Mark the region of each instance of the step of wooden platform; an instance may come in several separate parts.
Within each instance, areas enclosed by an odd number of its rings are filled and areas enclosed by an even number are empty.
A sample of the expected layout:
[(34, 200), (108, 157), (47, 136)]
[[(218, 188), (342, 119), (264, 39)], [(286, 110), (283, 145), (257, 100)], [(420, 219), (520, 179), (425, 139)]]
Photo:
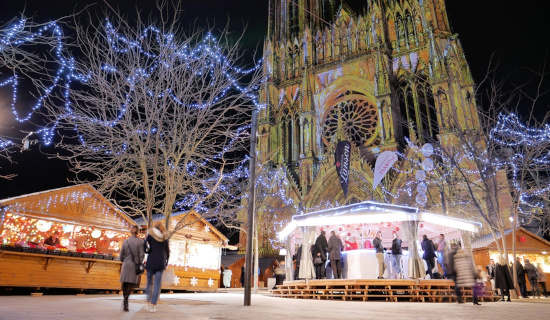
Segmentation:
[[(454, 282), (451, 280), (425, 280), (421, 279), (417, 280), (412, 279), (408, 280), (384, 279), (325, 279), (321, 280), (308, 280), (286, 281), (271, 291), (272, 295), (277, 297), (301, 299), (338, 299), (346, 301), (357, 300), (367, 301), (372, 300), (398, 302), (402, 301), (423, 302), (455, 302), (456, 298), (454, 288)], [(489, 292), (478, 299), (483, 302), (498, 300), (500, 297)], [(472, 292), (471, 288), (463, 288), (463, 299), (466, 301), (472, 301)]]

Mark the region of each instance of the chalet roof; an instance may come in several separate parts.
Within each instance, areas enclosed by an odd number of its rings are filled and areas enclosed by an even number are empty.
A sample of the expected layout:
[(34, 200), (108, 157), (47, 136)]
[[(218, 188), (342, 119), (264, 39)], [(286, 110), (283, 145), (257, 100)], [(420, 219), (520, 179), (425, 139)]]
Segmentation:
[(476, 232), (482, 224), (478, 222), (465, 220), (439, 214), (421, 211), (417, 208), (398, 205), (366, 201), (364, 202), (303, 214), (293, 216), (291, 221), (278, 235), (279, 240), (283, 240), (300, 227), (309, 226), (315, 226), (370, 223), (394, 222), (413, 221), (420, 221), (429, 222), (439, 226)]
[[(244, 258), (245, 258), (245, 254), (236, 254), (229, 252), (226, 254), (222, 254), (221, 261), (221, 263), (224, 268), (228, 268), (235, 263)], [(273, 258), (260, 258), (258, 262), (259, 268), (262, 274), (264, 273), (267, 268), (269, 268), (272, 263), (277, 259)]]
[[(472, 249), (481, 249), (491, 247), (496, 244), (492, 234), (489, 234), (473, 240), (471, 245)], [(519, 233), (523, 233), (539, 241), (544, 246), (550, 247), (550, 242), (529, 231), (524, 228), (520, 227), (516, 229), (516, 235)], [(505, 237), (511, 233), (513, 229), (508, 229), (503, 232)], [(501, 239), (502, 237), (501, 233), (496, 233), (497, 239)], [(533, 248), (525, 248), (528, 250), (533, 250)], [(510, 240), (508, 238), (507, 242)]]
[[(205, 225), (207, 230), (197, 230), (193, 233), (210, 233), (216, 236), (220, 241), (224, 243), (229, 239), (224, 235), (210, 223), (199, 214), (193, 210), (191, 211), (181, 211), (172, 213), (170, 217), (184, 217), (189, 216), (193, 218), (190, 219), (191, 226), (185, 227), (177, 232), (176, 231), (176, 235), (184, 234), (188, 235), (191, 231), (190, 229), (195, 223), (200, 221), (200, 223)], [(134, 219), (135, 223), (142, 227), (147, 226), (147, 221), (142, 217)], [(153, 214), (153, 222), (165, 220), (165, 216), (162, 214)]]
[[(483, 236), (476, 239), (472, 241), (471, 246), (472, 249), (485, 248), (495, 241), (492, 234), (488, 234)], [(512, 232), (513, 229), (508, 229), (504, 231), (505, 236), (506, 235)], [(501, 239), (502, 237), (499, 231), (496, 233), (497, 239)]]
[(263, 272), (277, 259), (273, 258), (260, 258), (259, 261), (259, 267), (261, 271), (261, 273), (265, 273)]
[(221, 265), (225, 268), (227, 268), (238, 261), (245, 257), (245, 255), (243, 254), (234, 254), (231, 252), (227, 252), (226, 254), (222, 254), (221, 259)]
[(80, 225), (85, 225), (120, 231), (128, 231), (130, 225), (135, 225), (135, 223), (126, 213), (109, 201), (89, 184), (82, 184), (72, 186), (38, 192), (0, 200), (0, 206), (4, 212), (39, 219), (67, 223), (72, 223)]

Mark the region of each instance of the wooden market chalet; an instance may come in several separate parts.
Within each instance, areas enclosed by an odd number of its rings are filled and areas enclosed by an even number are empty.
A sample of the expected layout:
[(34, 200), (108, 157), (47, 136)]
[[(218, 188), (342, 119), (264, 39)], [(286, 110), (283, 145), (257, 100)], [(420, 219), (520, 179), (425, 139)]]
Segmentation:
[[(146, 233), (146, 225), (132, 219), (124, 212), (115, 206), (88, 184), (83, 184), (29, 194), (0, 200), (0, 240), (2, 244), (0, 251), (0, 288), (26, 287), (31, 288), (66, 288), (82, 290), (92, 289), (99, 290), (120, 290), (119, 278), (121, 263), (118, 259), (120, 247), (129, 234), (130, 225), (139, 225), (141, 229), (140, 236), (144, 237)], [(220, 277), (221, 249), (227, 246), (227, 238), (196, 212), (181, 212), (173, 214), (191, 224), (174, 233), (170, 241), (171, 257), (163, 278), (162, 290), (214, 291), (219, 287)], [(61, 243), (60, 247), (43, 246), (44, 240), (57, 230)], [(145, 276), (141, 282), (141, 289), (146, 285)]]

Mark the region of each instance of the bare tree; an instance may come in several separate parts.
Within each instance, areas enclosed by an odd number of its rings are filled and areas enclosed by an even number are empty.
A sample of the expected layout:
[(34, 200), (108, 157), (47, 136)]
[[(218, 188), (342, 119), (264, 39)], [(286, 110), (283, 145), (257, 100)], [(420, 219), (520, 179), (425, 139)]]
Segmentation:
[(195, 210), (207, 218), (234, 219), (234, 214), (239, 205), (237, 185), (246, 175), (245, 164), (239, 156), (247, 147), (249, 112), (256, 107), (254, 91), (260, 80), (259, 73), (243, 71), (237, 65), (243, 58), (238, 39), (232, 39), (227, 29), (220, 30), (217, 39), (207, 30), (194, 27), (185, 32), (180, 29), (181, 23), (178, 6), (163, 2), (158, 7), (159, 19), (146, 21), (139, 16), (134, 23), (117, 15), (98, 26), (76, 21), (76, 46), (80, 51), (78, 59), (74, 61), (75, 74), (82, 82), (67, 89), (70, 102), (61, 107), (54, 103), (48, 103), (46, 116), (50, 118), (52, 126), (64, 137), (58, 146), (68, 153), (55, 156), (69, 161), (80, 182), (87, 181), (131, 214), (141, 216), (151, 224), (154, 214), (162, 214), (166, 219), (166, 225), (174, 232), (185, 226), (186, 214), (177, 216), (177, 224), (168, 225), (174, 211)]
[[(431, 138), (429, 132), (422, 132), (423, 140), (413, 136), (409, 141), (409, 146), (402, 155), (402, 166), (404, 170), (422, 169), (420, 146), (428, 141), (435, 146), (435, 167), (431, 170), (427, 170), (427, 182), (429, 189), (427, 207), (449, 214), (480, 219), (488, 226), (488, 230), (493, 236), (500, 254), (508, 261), (508, 253), (511, 249), (515, 261), (515, 226), (519, 225), (520, 219), (540, 220), (542, 226), (547, 225), (544, 221), (548, 219), (547, 210), (549, 189), (548, 180), (550, 153), (550, 144), (548, 140), (550, 114), (546, 113), (537, 117), (534, 112), (540, 99), (546, 93), (543, 89), (546, 72), (531, 72), (532, 83), (512, 87), (508, 78), (497, 77), (496, 66), (490, 65), (486, 76), (479, 85), (476, 94), (478, 104), (477, 113), (480, 123), (476, 126), (472, 126), (460, 119), (456, 113), (445, 115), (437, 111), (437, 105), (432, 105), (433, 111), (439, 113), (444, 128), (435, 138)], [(504, 235), (510, 226), (514, 235), (512, 248), (508, 248)], [(471, 103), (466, 97), (460, 103), (465, 106)], [(535, 88), (530, 95), (527, 87)], [(514, 283), (517, 278), (514, 270)]]
[[(21, 16), (13, 19), (0, 26), (0, 86), (6, 94), (4, 101), (7, 105), (0, 112), (0, 158), (8, 162), (12, 161), (13, 152), (27, 148), (30, 144), (36, 142), (31, 137), (34, 133), (24, 132), (19, 124), (33, 121), (34, 109), (40, 107), (41, 98), (45, 97), (55, 90), (60, 80), (55, 78), (55, 71), (62, 67), (58, 56), (63, 48), (63, 35), (59, 23), (65, 18), (45, 23), (36, 22), (22, 14)], [(0, 179), (11, 179), (16, 175), (10, 174), (2, 174)], [(21, 99), (22, 92), (28, 92), (26, 97)], [(24, 101), (33, 101), (27, 105)], [(11, 108), (6, 107), (11, 103)]]

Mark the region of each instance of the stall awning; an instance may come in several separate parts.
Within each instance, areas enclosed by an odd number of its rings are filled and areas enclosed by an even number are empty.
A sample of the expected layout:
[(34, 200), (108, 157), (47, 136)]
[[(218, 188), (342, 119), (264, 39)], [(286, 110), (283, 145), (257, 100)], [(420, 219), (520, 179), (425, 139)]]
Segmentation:
[(347, 224), (373, 223), (390, 222), (415, 221), (423, 221), (454, 228), (464, 230), (475, 232), (481, 227), (481, 223), (464, 220), (442, 215), (421, 211), (417, 208), (367, 201), (359, 203), (300, 215), (293, 216), (291, 221), (278, 235), (279, 240), (283, 240), (291, 234), (299, 227), (308, 226), (338, 225)]

